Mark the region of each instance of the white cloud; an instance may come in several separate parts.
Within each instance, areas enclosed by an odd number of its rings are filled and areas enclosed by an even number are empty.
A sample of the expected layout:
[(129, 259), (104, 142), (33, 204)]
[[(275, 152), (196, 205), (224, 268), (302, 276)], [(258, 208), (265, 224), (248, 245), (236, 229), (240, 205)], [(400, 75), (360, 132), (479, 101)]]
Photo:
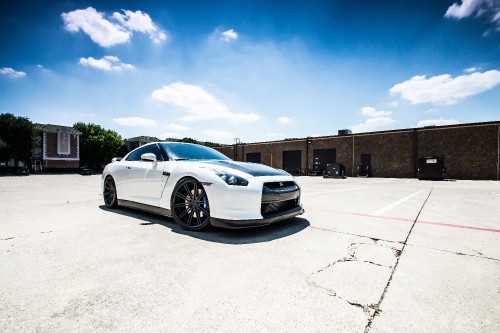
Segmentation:
[(363, 107), (361, 110), (363, 115), (369, 117), (382, 117), (389, 116), (393, 113), (392, 112), (386, 111), (377, 111), (375, 108), (366, 106), (368, 107)]
[(409, 80), (395, 85), (388, 91), (392, 94), (400, 94), (402, 98), (414, 104), (428, 103), (439, 104), (454, 104), (463, 99), (483, 92), (491, 89), (500, 83), (500, 71), (496, 70), (491, 70), (483, 73), (476, 72), (468, 75), (464, 75), (453, 78), (448, 74), (431, 77), (427, 79), (425, 75), (421, 76), (415, 76)]
[(205, 129), (204, 134), (211, 138), (222, 139), (230, 139), (235, 138), (235, 135), (230, 132), (224, 131), (210, 130), (206, 130)]
[(186, 126), (182, 125), (174, 124), (170, 124), (165, 127), (168, 129), (177, 130), (179, 131), (190, 130), (190, 128)]
[(114, 117), (113, 122), (123, 126), (142, 126), (149, 127), (156, 126), (156, 121), (153, 120), (140, 117), (129, 117), (127, 118), (115, 118)]
[(232, 29), (230, 29), (221, 33), (222, 37), (223, 40), (227, 42), (238, 39), (238, 34)]
[(291, 118), (284, 116), (279, 118), (278, 117), (278, 122), (285, 124), (289, 123), (291, 122)]
[(479, 69), (476, 67), (469, 67), (471, 68), (464, 69), (464, 72), (468, 73), (472, 73), (477, 71)]
[(361, 112), (364, 116), (369, 118), (362, 123), (355, 125), (351, 126), (353, 133), (368, 132), (377, 130), (397, 122), (389, 116), (393, 113), (392, 112), (382, 111), (378, 111), (372, 107), (362, 107)]
[(499, 8), (497, 3), (495, 6), (495, 0), (462, 0), (460, 4), (456, 2), (450, 6), (444, 15), (446, 17), (452, 17), (458, 19), (460, 19), (471, 16), (472, 14), (476, 14), (476, 16), (481, 16), (486, 14), (492, 12), (498, 13)]
[(148, 14), (138, 10), (135, 12), (127, 10), (123, 10), (124, 14), (121, 14), (117, 12), (113, 13), (113, 17), (123, 26), (127, 28), (130, 31), (137, 31), (143, 33), (147, 33), (152, 41), (157, 44), (167, 39), (167, 34), (163, 31), (153, 22)]
[(395, 107), (399, 105), (399, 102), (397, 101), (393, 101), (387, 104), (390, 105), (388, 106)]
[(472, 15), (481, 4), (488, 2), (485, 0), (462, 0), (462, 3), (455, 3), (450, 6), (445, 13), (445, 17), (451, 17), (460, 19)]
[(95, 10), (93, 7), (87, 7), (89, 8), (76, 10), (68, 13), (63, 13), (62, 16), (66, 29), (71, 32), (77, 32), (81, 29), (85, 33), (96, 43), (104, 47), (109, 47), (118, 44), (126, 43), (130, 40), (132, 33), (119, 24), (113, 23), (104, 18), (104, 14)]
[(468, 17), (472, 16), (479, 17), (484, 17), (496, 26), (496, 31), (500, 31), (500, 5), (498, 4), (498, 0), (462, 0), (460, 4), (460, 2), (453, 3), (447, 10), (444, 16), (448, 18), (462, 19)]
[(0, 75), (4, 75), (9, 77), (12, 78), (21, 78), (26, 76), (26, 73), (21, 71), (17, 71), (11, 68), (5, 67), (0, 69)]
[(103, 47), (108, 47), (129, 42), (132, 36), (134, 31), (143, 33), (147, 33), (154, 43), (159, 43), (166, 39), (166, 33), (157, 26), (151, 19), (148, 14), (138, 11), (135, 12), (124, 10), (124, 14), (116, 12), (110, 17), (106, 18), (104, 14), (91, 7), (85, 9), (81, 9), (61, 14), (66, 30), (73, 32), (77, 32), (81, 30), (86, 34), (96, 43)]
[(393, 119), (389, 117), (379, 117), (375, 118), (371, 118), (366, 120), (365, 122), (352, 126), (352, 129), (353, 133), (368, 132), (374, 131), (382, 128), (386, 126), (398, 122)]
[(439, 118), (441, 119), (434, 119), (422, 120), (418, 122), (417, 127), (434, 126), (454, 125), (459, 123), (459, 121), (455, 119), (445, 119)]
[(135, 68), (133, 65), (129, 64), (122, 63), (118, 57), (112, 56), (106, 56), (100, 59), (94, 59), (93, 57), (85, 58), (80, 58), (79, 63), (81, 65), (95, 68), (107, 71), (114, 71), (131, 70)]
[(152, 94), (152, 98), (156, 100), (169, 103), (182, 109), (191, 115), (180, 118), (185, 121), (193, 121), (215, 119), (226, 119), (236, 123), (241, 122), (247, 122), (256, 121), (260, 119), (259, 115), (253, 113), (245, 114), (231, 112), (226, 105), (225, 105), (215, 97), (199, 86), (177, 82), (156, 90)]

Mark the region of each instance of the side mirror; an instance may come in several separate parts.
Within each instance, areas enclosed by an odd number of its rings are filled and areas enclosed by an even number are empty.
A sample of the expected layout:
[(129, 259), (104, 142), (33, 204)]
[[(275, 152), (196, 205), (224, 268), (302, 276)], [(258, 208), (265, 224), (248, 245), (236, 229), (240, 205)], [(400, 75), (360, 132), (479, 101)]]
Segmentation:
[(115, 157), (110, 161), (113, 163), (119, 161), (123, 160), (122, 159), (122, 157)]
[(141, 159), (142, 161), (146, 161), (153, 162), (153, 165), (156, 166), (157, 164), (157, 159), (155, 154), (151, 153), (146, 153), (141, 155)]

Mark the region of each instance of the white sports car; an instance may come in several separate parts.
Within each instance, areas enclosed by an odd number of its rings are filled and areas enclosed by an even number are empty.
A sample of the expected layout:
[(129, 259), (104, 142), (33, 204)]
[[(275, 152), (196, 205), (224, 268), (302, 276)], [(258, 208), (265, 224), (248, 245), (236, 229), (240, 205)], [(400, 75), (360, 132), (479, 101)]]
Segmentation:
[(198, 145), (173, 142), (157, 142), (142, 146), (132, 151), (121, 160), (116, 160), (105, 167), (101, 181), (104, 203), (109, 208), (123, 206), (145, 210), (172, 217), (182, 228), (190, 230), (202, 230), (212, 225), (229, 228), (239, 228), (261, 226), (300, 215), (304, 212), (300, 202), (300, 188), (291, 175), (284, 171), (275, 169), (261, 164), (238, 162), (233, 161), (214, 149)]

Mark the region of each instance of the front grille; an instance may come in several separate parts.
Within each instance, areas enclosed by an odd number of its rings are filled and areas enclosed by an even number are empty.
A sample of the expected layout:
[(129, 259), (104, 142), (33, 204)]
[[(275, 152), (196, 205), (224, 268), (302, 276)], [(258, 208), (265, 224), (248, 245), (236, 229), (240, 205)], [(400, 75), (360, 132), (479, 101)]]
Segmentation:
[(270, 215), (276, 214), (293, 208), (297, 206), (299, 200), (300, 199), (296, 198), (294, 199), (283, 201), (278, 201), (266, 202), (261, 204), (261, 213), (263, 216), (265, 218)]
[(264, 183), (264, 186), (268, 188), (269, 189), (285, 188), (288, 187), (296, 186), (296, 183), (293, 181), (285, 181), (283, 182), (270, 182)]
[(300, 201), (300, 187), (293, 181), (285, 181), (279, 182), (268, 182), (264, 184), (262, 192), (261, 209), (261, 213), (264, 218), (284, 212), (294, 208), (298, 206)]

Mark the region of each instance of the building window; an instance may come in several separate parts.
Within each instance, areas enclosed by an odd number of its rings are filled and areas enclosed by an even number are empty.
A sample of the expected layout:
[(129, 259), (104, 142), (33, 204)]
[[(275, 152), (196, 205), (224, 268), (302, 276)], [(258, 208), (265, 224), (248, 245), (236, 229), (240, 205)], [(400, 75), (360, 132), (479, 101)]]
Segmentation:
[(70, 154), (70, 136), (67, 130), (61, 130), (63, 129), (57, 131), (57, 140), (58, 154)]

